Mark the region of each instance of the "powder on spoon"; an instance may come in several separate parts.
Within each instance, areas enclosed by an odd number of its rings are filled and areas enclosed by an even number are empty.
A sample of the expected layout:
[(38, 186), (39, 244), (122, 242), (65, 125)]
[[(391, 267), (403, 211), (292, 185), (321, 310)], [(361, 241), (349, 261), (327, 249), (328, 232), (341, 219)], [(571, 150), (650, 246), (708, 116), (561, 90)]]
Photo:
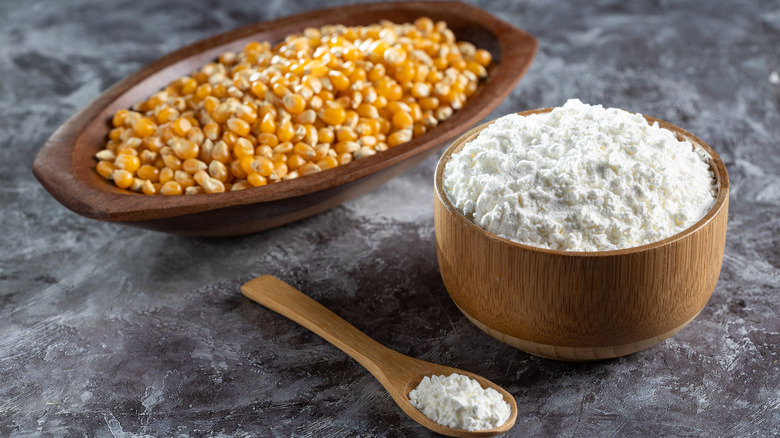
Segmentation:
[(717, 189), (707, 153), (687, 141), (680, 141), (674, 133), (655, 124), (651, 125), (640, 115), (613, 108), (586, 105), (578, 100), (570, 100), (563, 106), (546, 113), (523, 116), (511, 114), (498, 119), (451, 157), (444, 170), (443, 186), (451, 202), (462, 214), (489, 232), (525, 244), (550, 249), (574, 251), (600, 251), (634, 247), (665, 239), (682, 231), (699, 221), (714, 205)]
[(427, 417), (437, 423), (451, 428), (462, 429), (469, 431), (490, 429), (504, 425), (509, 418), (511, 410), (509, 404), (505, 402), (501, 394), (492, 388), (482, 388), (478, 382), (464, 375), (454, 373), (448, 376), (438, 376), (424, 377), (421, 382), (409, 395), (410, 402)]

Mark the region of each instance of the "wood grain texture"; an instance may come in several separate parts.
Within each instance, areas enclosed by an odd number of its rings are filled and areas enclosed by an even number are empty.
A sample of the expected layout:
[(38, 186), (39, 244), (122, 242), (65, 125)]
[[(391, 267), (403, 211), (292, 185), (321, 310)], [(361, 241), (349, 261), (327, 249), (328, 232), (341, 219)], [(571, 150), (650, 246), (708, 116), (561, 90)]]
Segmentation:
[[(458, 2), (389, 2), (346, 6), (308, 12), (276, 20), (252, 25), (208, 38), (160, 58), (112, 87), (61, 126), (49, 139), (35, 158), (32, 171), (45, 189), (61, 203), (77, 213), (94, 219), (117, 222), (160, 231), (189, 235), (212, 236), (240, 235), (272, 228), (325, 210), (370, 190), (419, 163), (449, 141), (483, 118), (505, 98), (528, 69), (535, 54), (537, 43), (530, 35), (476, 7)], [(446, 21), (459, 40), (469, 41), (490, 51), (496, 62), (478, 91), (461, 110), (427, 134), (387, 151), (323, 172), (276, 184), (236, 192), (191, 196), (145, 196), (121, 189), (96, 174), (93, 155), (102, 149), (108, 135), (110, 118), (114, 112), (146, 98), (174, 79), (189, 73), (227, 50), (234, 50), (253, 40), (274, 42), (307, 27), (319, 27), (326, 24), (365, 25), (385, 19), (397, 22), (409, 22), (421, 16)]]
[[(373, 375), (388, 392), (405, 413), (415, 421), (439, 434), (455, 437), (489, 437), (499, 435), (509, 430), (516, 421), (517, 409), (514, 397), (501, 387), (476, 374), (461, 370), (411, 358), (381, 345), (317, 302), (291, 286), (272, 276), (264, 275), (250, 281), (241, 287), (242, 293), (250, 299), (290, 319), (315, 333), (341, 350), (357, 361)], [(418, 386), (425, 376), (440, 375), (449, 375), (453, 373), (462, 374), (478, 381), (483, 388), (492, 387), (500, 393), (511, 408), (510, 417), (505, 424), (497, 428), (472, 432), (442, 426), (429, 419), (413, 406), (409, 400), (409, 392)]]
[[(691, 227), (678, 234), (658, 242), (633, 248), (596, 252), (572, 252), (544, 249), (521, 244), (491, 234), (469, 221), (455, 209), (443, 191), (442, 180), (443, 169), (450, 156), (478, 134), (489, 122), (473, 129), (454, 142), (443, 155), (437, 166), (435, 181), (435, 227), (439, 267), (447, 290), (458, 307), (483, 330), (500, 340), (535, 355), (562, 360), (597, 360), (623, 356), (654, 345), (683, 328), (698, 314), (708, 301), (718, 280), (724, 252), (728, 211), (729, 180), (725, 166), (715, 151), (694, 135), (669, 123), (647, 116), (648, 123), (656, 122), (709, 153), (718, 188), (717, 200), (709, 213)], [(519, 113), (526, 115), (552, 110), (548, 108)]]

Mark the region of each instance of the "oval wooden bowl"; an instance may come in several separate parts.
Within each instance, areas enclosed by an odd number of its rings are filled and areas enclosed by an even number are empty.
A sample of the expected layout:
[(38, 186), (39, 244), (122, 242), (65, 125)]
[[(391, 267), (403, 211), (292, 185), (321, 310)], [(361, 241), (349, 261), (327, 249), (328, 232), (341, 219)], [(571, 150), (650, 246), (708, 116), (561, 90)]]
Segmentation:
[[(706, 216), (685, 231), (661, 241), (633, 248), (596, 252), (574, 252), (544, 249), (521, 244), (493, 235), (465, 218), (451, 203), (443, 190), (442, 181), (443, 170), (451, 155), (476, 136), (489, 122), (473, 129), (455, 141), (441, 157), (435, 173), (435, 230), (439, 267), (446, 287), (453, 301), (468, 318), (481, 329), (501, 341), (532, 354), (553, 359), (575, 361), (599, 360), (624, 356), (652, 346), (675, 334), (693, 320), (709, 300), (718, 279), (723, 257), (727, 225), (729, 182), (725, 166), (714, 150), (694, 135), (665, 121), (646, 116), (649, 123), (655, 122), (706, 151), (712, 158), (710, 164), (717, 180), (718, 194), (714, 206)], [(518, 113), (524, 115), (552, 110), (548, 108)]]
[[(94, 219), (117, 222), (149, 229), (180, 234), (207, 236), (226, 236), (252, 233), (285, 224), (325, 210), (370, 190), (419, 163), (438, 148), (482, 119), (506, 97), (528, 68), (535, 54), (537, 43), (530, 35), (476, 7), (458, 2), (390, 2), (347, 6), (313, 11), (268, 22), (255, 24), (208, 38), (165, 56), (118, 83), (62, 125), (45, 144), (34, 161), (33, 172), (42, 185), (61, 203), (77, 213)], [(252, 40), (276, 42), (307, 27), (320, 27), (327, 24), (364, 25), (385, 19), (397, 22), (410, 22), (421, 16), (446, 21), (459, 40), (466, 40), (491, 52), (496, 64), (471, 100), (452, 117), (428, 133), (400, 146), (331, 170), (268, 186), (220, 194), (169, 197), (140, 195), (117, 187), (96, 174), (94, 156), (104, 145), (110, 128), (109, 121), (114, 112), (146, 98), (171, 81), (213, 60), (223, 51), (239, 49)]]

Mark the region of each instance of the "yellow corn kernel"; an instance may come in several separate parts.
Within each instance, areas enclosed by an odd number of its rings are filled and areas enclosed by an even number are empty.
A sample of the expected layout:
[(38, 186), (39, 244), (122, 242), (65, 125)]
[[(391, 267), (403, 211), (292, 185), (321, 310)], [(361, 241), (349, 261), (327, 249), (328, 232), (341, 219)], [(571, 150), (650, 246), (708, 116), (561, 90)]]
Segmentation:
[(436, 119), (440, 122), (441, 122), (447, 119), (452, 116), (453, 112), (452, 108), (448, 106), (441, 106), (434, 112)]
[(263, 145), (267, 145), (273, 147), (279, 144), (279, 139), (276, 135), (269, 133), (260, 133), (257, 137), (258, 144)]
[(296, 115), (302, 113), (306, 108), (306, 102), (304, 98), (299, 94), (295, 93), (291, 93), (286, 95), (282, 98), (282, 103), (285, 109), (291, 114)]
[(280, 82), (276, 82), (272, 85), (271, 89), (273, 93), (274, 94), (278, 97), (282, 98), (286, 95), (291, 93), (291, 91), (287, 86)]
[(194, 174), (199, 171), (208, 169), (208, 165), (200, 160), (193, 158), (188, 158), (183, 161), (181, 168), (186, 172), (190, 174)]
[(244, 137), (237, 139), (233, 147), (233, 153), (238, 159), (242, 159), (246, 157), (252, 157), (254, 154), (255, 148), (253, 144)]
[(277, 126), (273, 115), (269, 112), (263, 117), (260, 128), (262, 133), (272, 133), (272, 134), (276, 132)]
[(192, 127), (190, 120), (184, 117), (178, 117), (171, 125), (171, 127), (177, 136), (183, 137)]
[(96, 169), (99, 175), (106, 179), (110, 179), (113, 177), (113, 173), (116, 168), (111, 162), (107, 161), (102, 161), (97, 164)]
[(321, 62), (323, 61), (317, 60), (310, 60), (305, 64), (304, 68), (304, 72), (308, 75), (312, 75), (315, 77), (322, 77), (328, 74), (328, 69), (326, 65)]
[(114, 166), (118, 169), (126, 170), (131, 173), (139, 169), (140, 165), (141, 165), (140, 160), (137, 156), (126, 154), (121, 154), (116, 157), (114, 162)]
[(375, 64), (368, 73), (367, 77), (369, 81), (374, 82), (374, 83), (385, 77), (386, 73), (386, 69), (383, 64)]
[(250, 126), (247, 122), (240, 118), (230, 117), (232, 118), (228, 119), (226, 125), (229, 130), (233, 132), (239, 136), (244, 137), (248, 135), (250, 130)]
[(288, 172), (288, 168), (286, 163), (280, 162), (274, 162), (275, 167), (274, 170), (269, 177), (270, 180), (274, 181), (278, 181), (286, 176)]
[(484, 49), (478, 49), (474, 54), (474, 60), (482, 66), (485, 67), (489, 66), (492, 61), (492, 56), (490, 52)]
[(209, 176), (218, 180), (222, 182), (226, 182), (228, 178), (228, 171), (225, 165), (218, 161), (212, 161), (208, 166), (208, 172)]
[(146, 195), (153, 195), (157, 194), (157, 191), (152, 181), (149, 180), (145, 180), (142, 186), (142, 192)]
[(174, 171), (174, 181), (178, 182), (181, 186), (183, 188), (189, 187), (195, 184), (194, 180), (190, 174), (182, 170)]
[(378, 141), (376, 137), (372, 135), (367, 135), (359, 138), (357, 142), (359, 144), (362, 146), (367, 146), (372, 147), (376, 145)]
[(190, 158), (196, 158), (199, 153), (199, 146), (191, 141), (182, 138), (178, 138), (172, 142), (171, 147), (176, 156), (182, 160)]
[(162, 184), (164, 184), (169, 181), (173, 180), (174, 176), (174, 170), (166, 166), (167, 167), (163, 167), (160, 171), (158, 182)]
[(294, 145), (293, 152), (296, 154), (308, 160), (312, 159), (317, 155), (313, 147), (307, 144), (299, 142)]
[(416, 71), (414, 67), (412, 62), (408, 61), (403, 63), (399, 63), (398, 67), (396, 68), (393, 77), (398, 81), (402, 83), (408, 83), (414, 80), (416, 76)]
[(137, 177), (154, 182), (158, 182), (159, 180), (160, 169), (152, 165), (147, 164), (140, 167), (137, 171)]
[(295, 134), (292, 122), (289, 120), (285, 120), (279, 124), (276, 132), (276, 136), (279, 142), (286, 142), (291, 140)]
[[(337, 154), (348, 153), (353, 153), (357, 151), (361, 146), (360, 144), (354, 141), (345, 141), (341, 142), (337, 142), (334, 148)], [(320, 159), (323, 157), (318, 157), (316, 158)]]
[(339, 165), (344, 165), (349, 163), (353, 161), (353, 155), (350, 153), (345, 153), (341, 154), (338, 154), (337, 160), (338, 158)]
[(331, 169), (332, 168), (336, 167), (340, 164), (339, 163), (336, 157), (330, 156), (328, 156), (318, 161), (316, 164), (318, 166), (323, 170)]
[(412, 132), (408, 129), (403, 129), (405, 130), (400, 130), (393, 133), (388, 136), (387, 141), (388, 146), (391, 148), (403, 143), (410, 141), (412, 137)]
[(121, 169), (117, 169), (113, 171), (112, 178), (116, 186), (123, 188), (128, 188), (132, 185), (134, 178), (132, 173), (126, 170)]
[(377, 98), (373, 103), (376, 108), (380, 109), (386, 107), (388, 103), (388, 99), (384, 96), (380, 95)]
[(242, 180), (235, 183), (230, 187), (230, 191), (235, 191), (244, 190), (253, 187), (248, 181)]
[(420, 136), (426, 133), (428, 131), (427, 130), (426, 126), (421, 123), (415, 123), (413, 127), (413, 137), (415, 138)]
[(318, 130), (319, 141), (323, 143), (332, 143), (335, 139), (335, 130), (331, 127), (323, 127)]
[(330, 125), (339, 125), (343, 123), (346, 118), (346, 112), (344, 108), (338, 107), (334, 107), (332, 108), (328, 108), (321, 110), (319, 114), (319, 118), (324, 122)]
[(260, 157), (253, 161), (253, 172), (258, 174), (264, 177), (269, 177), (274, 170), (275, 166), (273, 161), (266, 157)]
[(427, 83), (421, 82), (415, 82), (411, 90), (412, 96), (419, 99), (423, 98), (427, 98), (430, 94), (430, 87)]
[(357, 140), (358, 136), (355, 130), (347, 127), (341, 127), (336, 130), (336, 137), (339, 142), (349, 141), (353, 141)]
[(213, 96), (206, 96), (208, 97), (204, 98), (203, 105), (205, 111), (209, 114), (213, 114), (216, 110), (216, 109), (220, 104), (220, 100), (217, 98)]
[(156, 123), (149, 117), (143, 117), (136, 120), (133, 124), (133, 130), (138, 136), (143, 138), (151, 136), (156, 131), (157, 127)]
[(240, 105), (234, 114), (240, 119), (251, 125), (252, 123), (256, 121), (257, 117), (257, 111), (252, 107), (248, 105)]
[(351, 85), (349, 80), (347, 76), (346, 76), (341, 72), (336, 70), (332, 70), (328, 73), (328, 77), (331, 83), (336, 90), (340, 91), (344, 91), (348, 89)]
[(181, 195), (183, 190), (181, 185), (175, 181), (169, 181), (164, 183), (160, 191), (161, 195)]
[(392, 124), (390, 120), (383, 118), (378, 120), (379, 124), (379, 128), (378, 132), (385, 135), (389, 134), (392, 127)]
[(125, 109), (119, 109), (114, 115), (112, 119), (112, 125), (116, 128), (123, 127), (129, 113), (129, 110)]
[(414, 121), (412, 117), (409, 113), (402, 111), (396, 111), (393, 115), (392, 120), (393, 126), (398, 129), (405, 129), (409, 128), (413, 125)]
[(367, 72), (362, 68), (358, 68), (353, 71), (353, 72), (349, 74), (348, 78), (350, 82), (350, 83), (354, 84), (362, 81), (366, 81), (367, 79)]
[(240, 164), (240, 160), (237, 159), (230, 162), (230, 171), (233, 176), (238, 179), (245, 179), (247, 175), (245, 171), (242, 168)]
[(345, 119), (343, 125), (352, 129), (356, 128), (360, 118), (356, 111), (350, 110), (345, 111)]
[(440, 103), (439, 104), (439, 99), (435, 97), (426, 97), (428, 98), (423, 98), (418, 101), (420, 106), (423, 110), (434, 110), (439, 107)]
[(193, 175), (193, 180), (194, 180), (196, 184), (201, 185), (205, 179), (209, 178), (210, 176), (208, 172), (201, 170), (200, 170)]
[(195, 91), (195, 97), (199, 100), (203, 100), (207, 97), (210, 96), (212, 89), (211, 85), (207, 83), (205, 83), (198, 86)]
[(367, 118), (379, 118), (379, 112), (375, 106), (367, 103), (362, 103), (357, 107), (357, 112), (359, 116)]
[(252, 156), (245, 156), (241, 158), (240, 157), (239, 162), (240, 166), (244, 173), (249, 174), (254, 172), (253, 168), (253, 164), (255, 160), (256, 159)]
[(353, 154), (355, 159), (360, 159), (371, 156), (376, 154), (376, 152), (374, 149), (367, 147), (363, 146), (365, 147), (362, 147), (357, 151)]
[(120, 139), (125, 128), (123, 127), (117, 127), (119, 128), (114, 128), (109, 131), (109, 139), (112, 141), (121, 141)]
[(224, 141), (220, 140), (214, 145), (211, 156), (213, 161), (214, 160), (218, 161), (224, 164), (228, 164), (230, 157), (230, 150), (228, 146)]
[(319, 172), (322, 170), (319, 166), (313, 163), (309, 162), (302, 166), (298, 169), (298, 173), (303, 176)]
[(261, 99), (265, 98), (266, 94), (269, 90), (266, 84), (258, 80), (251, 83), (250, 88), (251, 92), (257, 97)]
[[(299, 155), (294, 153), (289, 156), (287, 161), (287, 165), (289, 170), (295, 170), (307, 162), (307, 160)], [(312, 148), (312, 154), (314, 151)]]
[(432, 33), (434, 29), (434, 23), (430, 18), (426, 17), (421, 17), (416, 19), (413, 24), (425, 35)]
[(220, 181), (216, 179), (210, 177), (203, 180), (201, 186), (206, 193), (221, 193), (225, 192), (225, 188), (224, 184)]
[(240, 136), (232, 131), (228, 130), (222, 134), (222, 141), (223, 141), (229, 146), (233, 146), (235, 143), (240, 137)]
[(267, 182), (266, 178), (256, 173), (252, 173), (247, 176), (247, 182), (249, 182), (252, 186), (257, 187), (263, 186), (267, 184)]
[(364, 121), (361, 121), (358, 125), (355, 130), (358, 135), (361, 136), (371, 135), (374, 133), (371, 124)]

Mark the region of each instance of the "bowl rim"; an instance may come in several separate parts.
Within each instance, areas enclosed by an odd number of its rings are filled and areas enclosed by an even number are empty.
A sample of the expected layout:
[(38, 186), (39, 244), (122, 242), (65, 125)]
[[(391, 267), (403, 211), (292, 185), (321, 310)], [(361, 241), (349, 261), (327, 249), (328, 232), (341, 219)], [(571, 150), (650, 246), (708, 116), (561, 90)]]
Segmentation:
[[(434, 185), (436, 197), (446, 210), (460, 225), (477, 232), (494, 241), (521, 249), (568, 257), (605, 257), (635, 254), (671, 245), (690, 236), (703, 228), (715, 218), (727, 204), (730, 186), (728, 174), (725, 165), (713, 148), (691, 133), (667, 121), (646, 115), (642, 115), (650, 124), (657, 123), (661, 127), (672, 131), (677, 137), (690, 142), (696, 147), (701, 147), (710, 156), (709, 165), (715, 176), (718, 192), (715, 202), (708, 212), (698, 221), (684, 230), (661, 240), (638, 246), (602, 251), (573, 251), (544, 248), (521, 243), (495, 234), (488, 231), (469, 220), (453, 206), (443, 188), (443, 170), (452, 154), (460, 150), (467, 143), (474, 139), (483, 130), (494, 123), (496, 118), (473, 128), (456, 139), (444, 152), (437, 163), (434, 180)], [(547, 107), (514, 113), (523, 116), (551, 112), (555, 107)]]
[[(33, 163), (33, 173), (46, 190), (63, 205), (84, 216), (99, 220), (137, 222), (169, 218), (208, 211), (291, 199), (338, 187), (380, 171), (450, 141), (462, 132), (464, 127), (483, 119), (508, 95), (533, 62), (538, 43), (531, 35), (478, 7), (457, 1), (419, 1), (368, 3), (317, 9), (281, 18), (252, 24), (203, 39), (158, 58), (103, 92), (94, 100), (75, 114), (56, 130), (39, 151)], [(99, 118), (121, 99), (152, 76), (186, 61), (255, 38), (261, 38), (258, 34), (280, 30), (300, 31), (309, 24), (324, 20), (335, 22), (341, 17), (382, 11), (434, 16), (437, 10), (444, 16), (457, 16), (494, 35), (499, 60), (473, 98), (460, 110), (430, 133), (378, 154), (332, 169), (285, 182), (233, 192), (192, 196), (147, 196), (116, 187), (95, 173), (93, 157), (75, 156), (86, 134), (101, 127)], [(86, 167), (79, 161), (88, 159), (91, 165)]]

